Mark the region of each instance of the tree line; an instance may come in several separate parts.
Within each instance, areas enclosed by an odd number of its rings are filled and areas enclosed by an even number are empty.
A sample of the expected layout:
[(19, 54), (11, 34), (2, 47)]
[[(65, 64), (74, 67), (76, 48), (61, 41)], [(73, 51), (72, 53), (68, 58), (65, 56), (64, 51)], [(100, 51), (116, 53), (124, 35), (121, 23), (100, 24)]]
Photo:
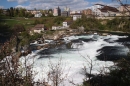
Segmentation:
[(25, 12), (28, 11), (24, 8), (15, 8), (11, 7), (6, 10), (0, 9), (0, 15), (3, 15), (11, 17), (9, 18), (14, 17), (34, 17), (34, 15), (30, 12)]

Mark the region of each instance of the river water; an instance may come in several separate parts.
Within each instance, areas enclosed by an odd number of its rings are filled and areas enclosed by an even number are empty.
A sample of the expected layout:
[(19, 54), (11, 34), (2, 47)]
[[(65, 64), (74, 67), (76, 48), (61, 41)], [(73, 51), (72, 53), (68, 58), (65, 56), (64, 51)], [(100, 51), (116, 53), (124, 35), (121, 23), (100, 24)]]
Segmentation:
[[(34, 81), (41, 81), (45, 80), (48, 82), (47, 80), (48, 76), (47, 77), (48, 71), (52, 71), (50, 69), (49, 63), (50, 64), (56, 65), (60, 60), (60, 73), (64, 72), (63, 73), (61, 77), (64, 77), (64, 79), (61, 85), (62, 86), (74, 86), (69, 82), (72, 81), (76, 84), (82, 84), (83, 80), (84, 78), (85, 80), (85, 73), (83, 69), (86, 67), (86, 71), (89, 72), (90, 68), (90, 62), (91, 62), (93, 66), (92, 70), (92, 74), (98, 74), (102, 72), (102, 73), (109, 72), (109, 71), (107, 68), (114, 65), (113, 60), (117, 60), (121, 58), (122, 57), (127, 57), (127, 55), (129, 51), (129, 42), (130, 44), (129, 36), (124, 35), (120, 36), (118, 35), (114, 35), (100, 36), (96, 34), (91, 34), (87, 35), (80, 35), (76, 36), (64, 37), (62, 41), (65, 43), (61, 45), (54, 48), (44, 49), (37, 50), (33, 50), (31, 54), (29, 54), (25, 57), (23, 57), (25, 56), (21, 57), (20, 62), (23, 66), (25, 61), (25, 58), (27, 59), (27, 63), (28, 65), (33, 64), (32, 67), (33, 65), (32, 69), (34, 77)], [(53, 43), (54, 43), (54, 41), (50, 41)]]

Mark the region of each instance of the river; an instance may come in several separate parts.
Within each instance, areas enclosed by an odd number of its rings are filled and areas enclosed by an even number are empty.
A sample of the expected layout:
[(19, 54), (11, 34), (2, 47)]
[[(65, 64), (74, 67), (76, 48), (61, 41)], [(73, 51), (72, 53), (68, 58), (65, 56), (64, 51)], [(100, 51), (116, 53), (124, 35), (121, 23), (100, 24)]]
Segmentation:
[[(21, 65), (24, 65), (21, 67), (24, 67), (25, 58), (27, 59), (27, 63), (28, 65), (32, 64), (32, 69), (34, 77), (34, 81), (42, 81), (44, 80), (48, 82), (47, 80), (48, 76), (47, 77), (48, 71), (52, 71), (50, 69), (49, 63), (50, 64), (56, 65), (60, 60), (60, 73), (62, 73), (61, 77), (64, 77), (64, 79), (61, 85), (62, 86), (74, 86), (69, 82), (72, 81), (76, 84), (82, 84), (83, 80), (85, 77), (84, 67), (86, 67), (86, 71), (89, 72), (90, 68), (90, 63), (88, 62), (91, 62), (93, 66), (92, 70), (92, 74), (98, 74), (102, 72), (102, 73), (109, 72), (109, 71), (107, 68), (114, 65), (113, 60), (117, 60), (121, 58), (122, 57), (127, 57), (128, 51), (129, 53), (129, 48), (128, 48), (130, 43), (129, 36), (123, 35), (112, 35), (102, 36), (95, 34), (89, 34), (85, 35), (81, 35), (65, 37), (63, 39), (64, 44), (58, 46), (54, 48), (44, 49), (36, 50), (32, 50), (32, 53), (28, 54), (26, 57), (24, 56), (21, 57), (20, 60)], [(50, 41), (50, 42), (55, 43), (54, 41)], [(49, 82), (50, 84), (52, 83), (50, 82)]]

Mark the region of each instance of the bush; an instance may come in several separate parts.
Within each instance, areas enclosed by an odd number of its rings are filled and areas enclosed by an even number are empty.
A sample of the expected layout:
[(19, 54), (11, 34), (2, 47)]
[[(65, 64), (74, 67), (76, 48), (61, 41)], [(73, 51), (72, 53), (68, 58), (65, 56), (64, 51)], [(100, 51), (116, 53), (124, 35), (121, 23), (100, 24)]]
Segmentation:
[(110, 74), (111, 78), (109, 82), (110, 85), (108, 86), (129, 86), (130, 84), (130, 59), (129, 58), (127, 59), (122, 59), (118, 61), (116, 66), (115, 67), (110, 69)]
[(99, 20), (92, 18), (88, 18), (84, 17), (80, 19), (78, 19), (71, 24), (70, 27), (71, 28), (75, 28), (75, 29), (81, 26), (82, 26), (86, 27), (84, 28), (88, 30), (95, 29), (103, 29), (105, 26), (102, 25)]
[(115, 18), (112, 20), (108, 20), (106, 26), (106, 28), (107, 26), (109, 30), (120, 31), (125, 31), (123, 32), (130, 31), (130, 22), (127, 18), (123, 17), (121, 18)]
[(25, 31), (24, 25), (20, 24), (15, 24), (17, 25), (14, 25), (12, 29), (14, 32), (14, 33), (18, 34), (17, 33)]

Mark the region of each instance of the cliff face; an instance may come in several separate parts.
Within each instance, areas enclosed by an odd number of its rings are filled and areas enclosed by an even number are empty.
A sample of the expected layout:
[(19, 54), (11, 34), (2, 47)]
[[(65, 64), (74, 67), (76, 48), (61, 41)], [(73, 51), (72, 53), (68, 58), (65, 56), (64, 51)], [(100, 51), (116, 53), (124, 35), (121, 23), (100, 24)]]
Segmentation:
[(44, 40), (45, 39), (48, 39), (57, 40), (66, 34), (66, 31), (57, 31), (52, 34), (47, 34), (43, 35)]

